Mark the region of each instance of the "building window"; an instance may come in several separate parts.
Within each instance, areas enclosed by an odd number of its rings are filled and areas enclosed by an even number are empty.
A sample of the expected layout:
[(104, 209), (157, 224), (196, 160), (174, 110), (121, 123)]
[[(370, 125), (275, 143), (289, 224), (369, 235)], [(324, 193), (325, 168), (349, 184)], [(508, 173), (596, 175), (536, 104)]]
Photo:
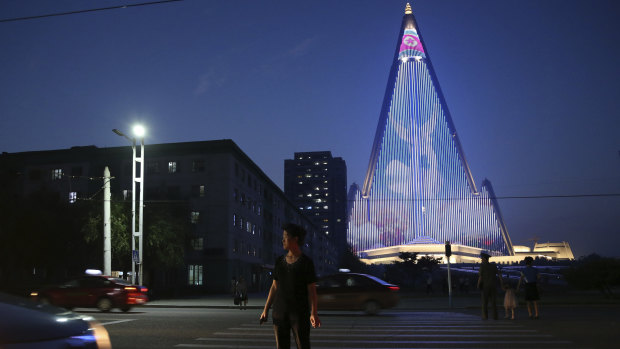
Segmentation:
[(194, 160), (192, 166), (192, 172), (204, 172), (205, 170), (205, 161), (203, 160)]
[(63, 173), (62, 169), (54, 169), (52, 172), (52, 179), (54, 180), (58, 180), (62, 179)]
[(199, 286), (203, 285), (203, 266), (201, 265), (188, 265), (188, 284), (194, 286)]
[(233, 227), (235, 227), (237, 222), (237, 218), (236, 214), (233, 214)]
[(199, 222), (200, 212), (196, 211), (192, 211), (191, 213), (191, 217), (190, 219), (192, 224), (197, 224)]
[(262, 209), (261, 205), (258, 205), (257, 208), (257, 212), (258, 216), (261, 216)]
[[(157, 174), (160, 172), (159, 167), (159, 163), (154, 161), (155, 162), (147, 162), (146, 170), (147, 174)], [(131, 173), (131, 165), (129, 168), (129, 172), (127, 172), (128, 174)]]
[(177, 163), (176, 161), (172, 161), (168, 163), (168, 173), (176, 173), (177, 171)]
[(246, 221), (246, 230), (249, 234), (252, 230), (252, 224), (248, 221)]
[(196, 238), (192, 239), (191, 244), (193, 249), (196, 250), (202, 250), (204, 247), (204, 238), (200, 237), (198, 238)]
[(191, 189), (192, 198), (193, 197), (204, 197), (205, 195), (206, 190), (204, 185), (193, 185)]
[(69, 195), (69, 203), (75, 203), (77, 200), (77, 192), (70, 192)]

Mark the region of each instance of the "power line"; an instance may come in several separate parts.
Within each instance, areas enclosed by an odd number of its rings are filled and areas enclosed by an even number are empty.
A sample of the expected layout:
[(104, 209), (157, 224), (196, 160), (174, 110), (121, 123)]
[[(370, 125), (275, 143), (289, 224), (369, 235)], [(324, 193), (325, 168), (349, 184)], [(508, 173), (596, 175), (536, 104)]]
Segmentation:
[(37, 19), (51, 17), (69, 15), (84, 13), (101, 11), (119, 9), (134, 7), (154, 5), (173, 2), (184, 1), (182, 0), (161, 0), (159, 1), (154, 1), (135, 4), (122, 5), (114, 6), (73, 11), (40, 15), (34, 16), (21, 17), (4, 19), (0, 19), (0, 22), (12, 22), (26, 20)]

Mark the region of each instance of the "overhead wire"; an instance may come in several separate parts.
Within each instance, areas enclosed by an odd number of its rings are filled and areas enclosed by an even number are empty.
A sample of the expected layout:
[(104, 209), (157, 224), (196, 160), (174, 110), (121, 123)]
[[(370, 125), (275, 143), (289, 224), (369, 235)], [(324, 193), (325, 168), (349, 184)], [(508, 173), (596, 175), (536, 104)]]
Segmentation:
[(144, 6), (157, 5), (167, 3), (183, 1), (184, 0), (161, 0), (159, 1), (153, 1), (134, 4), (130, 4), (88, 9), (71, 11), (39, 15), (31, 16), (0, 19), (0, 23), (7, 22), (11, 22), (44, 18), (60, 16), (71, 15), (92, 12), (111, 10), (127, 8)]

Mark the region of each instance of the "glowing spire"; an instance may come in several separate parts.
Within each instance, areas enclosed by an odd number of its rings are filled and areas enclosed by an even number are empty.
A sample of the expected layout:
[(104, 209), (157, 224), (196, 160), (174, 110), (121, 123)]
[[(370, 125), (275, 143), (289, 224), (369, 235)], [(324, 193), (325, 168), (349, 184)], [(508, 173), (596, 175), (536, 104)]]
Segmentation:
[(408, 2), (406, 5), (405, 14), (412, 14), (412, 10), (410, 5)]

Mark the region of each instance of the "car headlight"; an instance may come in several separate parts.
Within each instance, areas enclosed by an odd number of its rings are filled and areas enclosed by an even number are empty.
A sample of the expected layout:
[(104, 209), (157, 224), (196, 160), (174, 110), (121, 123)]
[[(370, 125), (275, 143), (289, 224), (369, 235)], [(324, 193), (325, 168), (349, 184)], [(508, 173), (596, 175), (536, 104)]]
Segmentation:
[(111, 343), (108, 332), (102, 325), (97, 322), (93, 321), (88, 321), (90, 326), (86, 333), (79, 335), (73, 336), (67, 339), (67, 343), (70, 347), (81, 348), (111, 349)]

